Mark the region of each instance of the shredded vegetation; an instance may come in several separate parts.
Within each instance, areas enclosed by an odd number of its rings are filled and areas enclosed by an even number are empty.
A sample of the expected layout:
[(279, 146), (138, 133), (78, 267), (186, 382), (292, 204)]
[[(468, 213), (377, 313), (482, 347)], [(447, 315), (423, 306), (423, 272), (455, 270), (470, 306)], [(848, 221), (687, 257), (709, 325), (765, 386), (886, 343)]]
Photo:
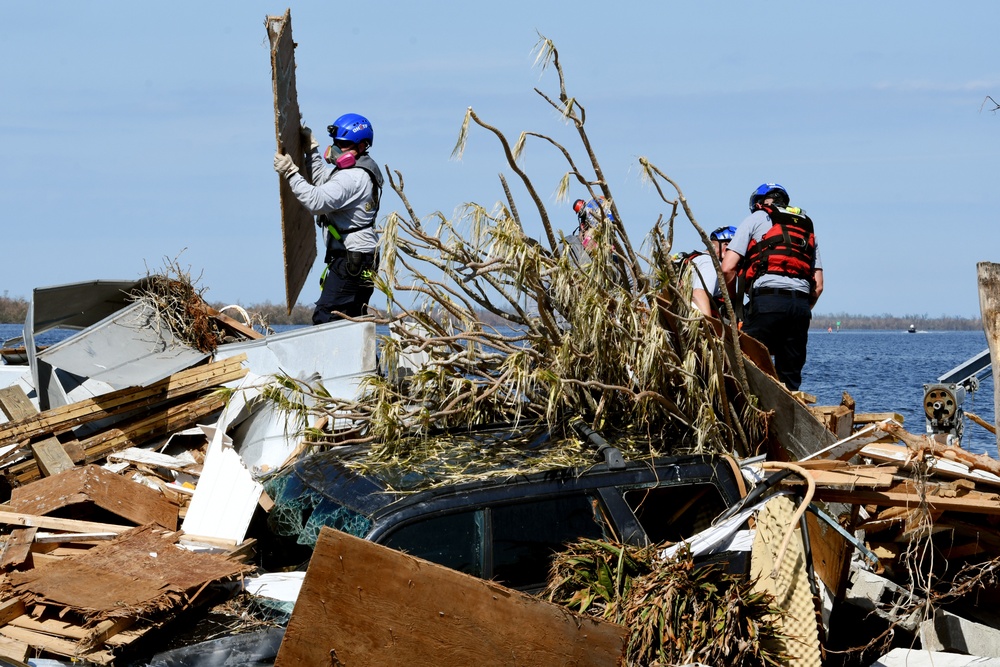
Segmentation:
[[(690, 277), (679, 275), (670, 258), (674, 221), (682, 214), (711, 246), (679, 187), (646, 158), (640, 159), (641, 172), (668, 208), (654, 223), (640, 252), (630, 240), (611, 189), (585, 130), (585, 108), (568, 92), (553, 42), (540, 38), (537, 63), (558, 73), (558, 95), (535, 91), (576, 132), (584, 158), (578, 161), (565, 146), (545, 134), (523, 131), (514, 142), (469, 107), (454, 152), (461, 157), (470, 133), (478, 127), (497, 138), (510, 169), (531, 201), (521, 213), (505, 176), (499, 176), (505, 199), (493, 208), (470, 202), (452, 220), (438, 212), (422, 218), (412, 208), (405, 193), (403, 174), (385, 169), (405, 211), (389, 213), (383, 229), (382, 268), (375, 284), (387, 297), (388, 311), (372, 318), (390, 331), (379, 339), (380, 371), (363, 379), (360, 397), (332, 397), (319, 385), (281, 377), (282, 391), (296, 394), (313, 416), (327, 416), (328, 428), (307, 433), (312, 445), (369, 444), (373, 461), (433, 460), (445, 457), (451, 440), (434, 435), (497, 422), (517, 427), (543, 425), (560, 441), (580, 443), (570, 424), (579, 419), (610, 440), (644, 443), (644, 454), (716, 453), (755, 454), (764, 436), (764, 419), (747, 389), (741, 354), (725, 350), (737, 336), (734, 323), (722, 338), (711, 334), (709, 322), (692, 306)], [(591, 199), (601, 198), (584, 257), (568, 250), (575, 240), (557, 231), (536, 185), (519, 162), (532, 143), (540, 143), (563, 157), (567, 170), (553, 178), (559, 200), (566, 201), (572, 184)], [(528, 236), (524, 227), (528, 215), (543, 232), (542, 242)]]
[(545, 593), (547, 599), (571, 609), (623, 625), (629, 629), (626, 656), (628, 665), (659, 665), (694, 664), (742, 666), (786, 664), (783, 645), (786, 638), (775, 623), (782, 613), (770, 594), (754, 589), (754, 583), (741, 576), (726, 574), (721, 563), (696, 565), (688, 551), (682, 549), (673, 559), (661, 560), (658, 555), (663, 545), (642, 548), (593, 540), (581, 540), (556, 556)]

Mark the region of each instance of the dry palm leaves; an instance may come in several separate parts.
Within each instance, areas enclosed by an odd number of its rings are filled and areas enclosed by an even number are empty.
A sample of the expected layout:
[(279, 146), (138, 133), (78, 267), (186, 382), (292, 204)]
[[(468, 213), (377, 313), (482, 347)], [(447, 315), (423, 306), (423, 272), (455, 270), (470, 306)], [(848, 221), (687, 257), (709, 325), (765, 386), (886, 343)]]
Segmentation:
[(659, 561), (657, 547), (640, 548), (583, 539), (555, 558), (546, 594), (548, 599), (580, 612), (598, 616), (629, 628), (627, 659), (629, 665), (664, 665), (696, 663), (737, 666), (783, 664), (782, 638), (775, 624), (775, 618), (781, 613), (767, 593), (753, 591), (752, 583), (743, 577), (726, 574), (720, 564), (696, 565), (684, 550), (673, 560)]
[[(404, 204), (405, 214), (390, 213), (383, 229), (383, 266), (376, 285), (387, 297), (388, 311), (374, 319), (391, 333), (380, 338), (381, 373), (365, 378), (360, 399), (331, 399), (321, 387), (300, 385), (295, 391), (313, 402), (310, 410), (327, 415), (338, 430), (325, 438), (328, 444), (370, 443), (379, 458), (409, 457), (401, 451), (437, 431), (491, 423), (544, 424), (558, 437), (572, 438), (569, 420), (579, 418), (611, 439), (623, 428), (648, 441), (655, 453), (710, 452), (751, 453), (761, 437), (762, 420), (751, 399), (734, 402), (729, 392), (746, 394), (720, 342), (690, 303), (690, 283), (677, 277), (669, 256), (675, 216), (681, 209), (709, 244), (676, 185), (645, 160), (642, 171), (659, 189), (662, 181), (676, 190), (665, 232), (658, 220), (650, 235), (650, 257), (643, 257), (634, 248), (584, 128), (585, 111), (577, 100), (567, 95), (557, 52), (550, 41), (541, 39), (538, 61), (557, 70), (560, 90), (557, 99), (538, 92), (577, 131), (589, 168), (579, 167), (569, 151), (549, 136), (526, 131), (513, 143), (469, 108), (455, 152), (460, 155), (471, 127), (478, 126), (497, 137), (510, 168), (531, 200), (533, 221), (543, 229), (544, 243), (529, 237), (505, 177), (501, 177), (506, 203), (492, 208), (470, 203), (452, 220), (438, 213), (422, 220), (409, 204), (399, 172), (387, 179)], [(556, 149), (568, 163), (556, 189), (565, 198), (573, 180), (592, 197), (603, 197), (585, 263), (568, 251), (564, 237), (555, 230), (539, 192), (518, 161), (529, 139)], [(411, 374), (400, 373), (408, 357), (415, 368)]]

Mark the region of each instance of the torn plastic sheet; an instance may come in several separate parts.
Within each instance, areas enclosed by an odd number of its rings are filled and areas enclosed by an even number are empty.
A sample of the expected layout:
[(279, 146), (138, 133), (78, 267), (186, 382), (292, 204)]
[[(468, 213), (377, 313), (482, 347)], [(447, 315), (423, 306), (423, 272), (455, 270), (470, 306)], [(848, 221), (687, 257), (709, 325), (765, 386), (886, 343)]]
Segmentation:
[(662, 559), (672, 558), (685, 544), (690, 549), (692, 556), (697, 556), (714, 553), (725, 550), (749, 551), (753, 538), (753, 531), (740, 530), (741, 526), (755, 513), (774, 497), (781, 495), (792, 495), (789, 491), (778, 491), (750, 507), (746, 507), (726, 520), (687, 539), (664, 549), (659, 554)]
[(273, 667), (285, 630), (282, 626), (255, 632), (228, 636), (156, 654), (145, 667)]

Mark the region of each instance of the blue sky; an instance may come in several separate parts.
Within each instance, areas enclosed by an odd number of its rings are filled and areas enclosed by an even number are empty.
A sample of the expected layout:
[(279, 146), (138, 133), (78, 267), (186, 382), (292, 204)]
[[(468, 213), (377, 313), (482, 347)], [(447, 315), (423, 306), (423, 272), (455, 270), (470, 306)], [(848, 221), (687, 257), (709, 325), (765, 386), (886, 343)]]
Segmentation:
[[(319, 130), (343, 112), (363, 113), (374, 123), (376, 161), (404, 174), (407, 193), (419, 214), (446, 213), (471, 200), (490, 207), (503, 197), (496, 174), (510, 174), (494, 137), (474, 130), (461, 162), (450, 158), (467, 106), (514, 138), (524, 129), (550, 134), (578, 153), (573, 136), (532, 88), (557, 93), (555, 73), (533, 68), (537, 32), (555, 40), (570, 91), (587, 108), (588, 130), (633, 242), (639, 243), (666, 207), (638, 177), (637, 158), (645, 156), (679, 183), (704, 229), (741, 221), (750, 192), (762, 181), (778, 181), (816, 222), (828, 289), (815, 309), (820, 313), (979, 316), (976, 262), (1000, 261), (997, 246), (999, 115), (981, 107), (987, 94), (1000, 100), (1000, 73), (995, 52), (1000, 3), (984, 0), (943, 5), (937, 2), (530, 2), (480, 3), (445, 0), (433, 2), (291, 3), (299, 98), (305, 122)], [(284, 303), (284, 292), (269, 55), (264, 20), (290, 6), (255, 1), (185, 2), (59, 2), (20, 3), (1, 42), (3, 103), (0, 107), (0, 204), (6, 252), (0, 267), (0, 291), (27, 298), (35, 287), (94, 279), (133, 279), (175, 261), (192, 272), (212, 303)], [(551, 148), (530, 142), (523, 162), (555, 220), (569, 233), (575, 220), (569, 202), (557, 202), (554, 194), (565, 167)], [(679, 220), (674, 249), (691, 249), (698, 243), (691, 226)], [(315, 301), (319, 267), (315, 267), (299, 301)], [(403, 208), (393, 193), (386, 192), (382, 212)], [(525, 192), (514, 187), (522, 215), (530, 208)]]

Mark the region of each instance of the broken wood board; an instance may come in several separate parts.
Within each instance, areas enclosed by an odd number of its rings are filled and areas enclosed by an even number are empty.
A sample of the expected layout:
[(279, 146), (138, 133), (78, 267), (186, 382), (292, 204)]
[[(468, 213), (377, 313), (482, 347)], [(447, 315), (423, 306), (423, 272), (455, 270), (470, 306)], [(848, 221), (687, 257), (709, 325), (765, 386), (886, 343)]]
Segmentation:
[(925, 503), (933, 511), (955, 511), (996, 516), (1000, 515), (1000, 495), (972, 490), (960, 495), (952, 488), (941, 486), (931, 481), (926, 482), (926, 488), (923, 492), (912, 479), (900, 479), (892, 486), (886, 489), (868, 489), (862, 488), (846, 489), (834, 487), (817, 487), (813, 499), (861, 505), (872, 505), (892, 507), (916, 507)]
[[(851, 489), (856, 488), (888, 488), (894, 484), (894, 475), (898, 472), (898, 468), (894, 466), (855, 466), (840, 462), (836, 467), (829, 468), (824, 465), (831, 462), (819, 461), (817, 465), (811, 462), (797, 464), (806, 469), (817, 486)], [(793, 476), (785, 480), (785, 484), (797, 484), (802, 483), (798, 478)]]
[(14, 528), (4, 544), (0, 560), (0, 570), (6, 571), (12, 569), (19, 568), (27, 562), (37, 530), (36, 526), (26, 528)]
[[(267, 16), (265, 22), (270, 45), (270, 55), (274, 103), (277, 151), (291, 156), (304, 178), (309, 172), (303, 158), (304, 152), (300, 133), (301, 119), (297, 97), (294, 51), (290, 9), (282, 16)], [(313, 216), (295, 197), (285, 177), (278, 174), (281, 213), (287, 313), (291, 314), (317, 255), (316, 227)]]
[(575, 665), (579, 667), (615, 666), (622, 660), (627, 629), (592, 617), (575, 615), (562, 607), (325, 527), (320, 533), (274, 666), (339, 664), (394, 667), (403, 664), (413, 667), (466, 667)]
[(854, 426), (854, 411), (850, 407), (843, 405), (836, 406), (812, 406), (808, 408), (817, 418), (822, 423), (839, 439), (847, 438), (852, 434)]
[[(90, 463), (104, 459), (108, 454), (144, 443), (154, 438), (170, 434), (193, 425), (204, 418), (222, 409), (226, 403), (226, 397), (213, 392), (185, 403), (175, 405), (151, 414), (143, 413), (137, 418), (118, 422), (112, 427), (82, 441), (86, 461)], [(40, 478), (41, 474), (36, 461), (32, 459), (9, 466), (8, 477), (12, 479), (14, 485), (24, 485)]]
[[(929, 456), (924, 458), (924, 462), (931, 473), (950, 479), (965, 479), (986, 484), (996, 487), (1000, 487), (1000, 477), (990, 472), (971, 468), (963, 462), (946, 458)], [(910, 464), (914, 452), (904, 445), (877, 442), (867, 445), (860, 450), (859, 455), (879, 461)]]
[(0, 505), (0, 524), (20, 526), (31, 526), (53, 530), (59, 530), (77, 533), (99, 533), (108, 532), (121, 533), (128, 530), (133, 526), (123, 526), (119, 525), (35, 515), (14, 512), (6, 505)]
[(12, 511), (28, 514), (46, 515), (61, 511), (70, 510), (76, 515), (99, 508), (136, 525), (153, 523), (170, 530), (176, 530), (178, 519), (178, 506), (153, 489), (95, 465), (78, 467), (12, 490), (10, 504)]
[(8, 423), (0, 424), (0, 445), (14, 440), (34, 438), (135, 409), (146, 408), (243, 378), (248, 372), (241, 364), (246, 360), (246, 355), (238, 354), (220, 361), (185, 369), (146, 387), (140, 388), (130, 387), (41, 412), (34, 411)]
[[(31, 571), (11, 573), (8, 577), (13, 593), (21, 597), (29, 609), (36, 605), (59, 610), (59, 621), (82, 627), (85, 633), (76, 644), (76, 651), (98, 649), (111, 642), (111, 638), (138, 620), (154, 622), (166, 614), (188, 608), (210, 583), (231, 580), (249, 572), (249, 568), (219, 556), (191, 552), (176, 545), (178, 534), (148, 525), (125, 532), (112, 542), (101, 544), (71, 559), (55, 561)], [(66, 637), (69, 631), (64, 628), (59, 633)]]
[(58, 439), (53, 436), (30, 445), (30, 449), (42, 475), (48, 477), (74, 468), (75, 464)]

